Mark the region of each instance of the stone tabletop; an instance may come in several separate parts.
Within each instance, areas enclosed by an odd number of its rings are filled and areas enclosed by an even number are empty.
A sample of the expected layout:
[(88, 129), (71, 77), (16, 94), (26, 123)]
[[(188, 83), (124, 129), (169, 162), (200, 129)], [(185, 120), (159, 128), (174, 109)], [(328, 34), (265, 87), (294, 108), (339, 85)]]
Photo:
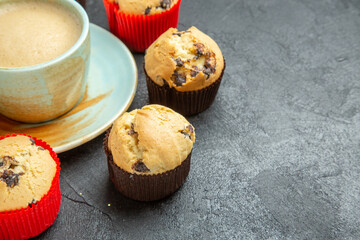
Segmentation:
[[(62, 204), (58, 217), (53, 226), (37, 239), (360, 239), (360, 16), (360, 0), (197, 0), (183, 0), (180, 13), (179, 28), (184, 30), (193, 25), (209, 35), (219, 44), (227, 63), (225, 74), (214, 104), (206, 111), (188, 119), (196, 128), (197, 139), (192, 156), (191, 170), (186, 182), (176, 193), (164, 200), (150, 203), (142, 203), (127, 199), (116, 191), (109, 180), (102, 142), (105, 134), (75, 149), (59, 155), (62, 165), (61, 178)], [(142, 69), (143, 54), (134, 54), (139, 71), (138, 89), (130, 110), (143, 107), (148, 101), (144, 73)], [(107, 19), (101, 0), (87, 1), (87, 10), (91, 22), (108, 29)]]

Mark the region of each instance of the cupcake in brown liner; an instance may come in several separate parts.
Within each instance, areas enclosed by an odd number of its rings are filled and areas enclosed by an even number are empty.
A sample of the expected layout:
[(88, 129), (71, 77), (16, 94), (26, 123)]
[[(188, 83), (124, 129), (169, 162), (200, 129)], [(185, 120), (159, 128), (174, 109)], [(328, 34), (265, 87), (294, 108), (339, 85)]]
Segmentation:
[(152, 201), (161, 199), (173, 193), (183, 184), (190, 170), (190, 161), (193, 145), (195, 141), (195, 134), (193, 126), (181, 115), (166, 107), (159, 105), (147, 105), (141, 109), (126, 113), (118, 119), (107, 133), (104, 142), (104, 147), (107, 158), (110, 178), (119, 192), (131, 199), (142, 201)]
[(59, 182), (60, 165), (59, 160), (50, 146), (41, 140), (25, 135), (17, 135), (13, 134), (5, 137), (0, 137), (0, 239), (27, 239), (38, 235), (52, 225), (56, 218), (60, 207), (61, 197)]
[(225, 68), (225, 61), (221, 52), (215, 41), (195, 27), (192, 27), (187, 30), (180, 32), (174, 28), (170, 28), (164, 33), (147, 49), (144, 64), (144, 69), (146, 77), (150, 103), (162, 104), (169, 107), (182, 114), (187, 116), (196, 114), (205, 110), (213, 103), (222, 79)]

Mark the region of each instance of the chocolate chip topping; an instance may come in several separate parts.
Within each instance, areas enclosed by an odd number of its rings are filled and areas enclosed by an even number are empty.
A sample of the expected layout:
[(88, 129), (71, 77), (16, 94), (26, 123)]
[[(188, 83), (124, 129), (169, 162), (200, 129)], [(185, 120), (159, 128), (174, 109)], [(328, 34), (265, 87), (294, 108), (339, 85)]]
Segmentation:
[(191, 137), (189, 133), (185, 131), (181, 131), (181, 133), (190, 139), (191, 139)]
[(194, 131), (193, 126), (191, 125), (189, 125), (185, 128), (191, 133), (195, 132)]
[(32, 205), (37, 205), (37, 201), (34, 199), (33, 198), (32, 202), (28, 203), (28, 205), (31, 209), (32, 207)]
[(194, 45), (196, 48), (196, 54), (199, 56), (204, 55), (205, 51), (204, 48), (205, 48), (204, 44), (200, 43), (194, 43)]
[(192, 66), (193, 69), (190, 70), (190, 76), (192, 77), (196, 77), (197, 73), (198, 74), (200, 70), (197, 66)]
[(31, 138), (28, 139), (31, 141), (31, 145), (35, 145), (35, 140)]
[(151, 9), (151, 7), (147, 7), (145, 10), (145, 15), (148, 15), (150, 13)]
[(186, 78), (185, 74), (177, 72), (178, 71), (175, 71), (171, 78), (172, 80), (175, 84), (175, 85), (180, 86), (182, 86), (185, 82), (186, 84)]
[(161, 0), (160, 2), (160, 6), (164, 9), (169, 9), (171, 6), (171, 0)]
[(15, 173), (11, 170), (5, 170), (1, 176), (0, 175), (0, 180), (6, 183), (8, 185), (6, 186), (12, 188), (19, 184), (19, 176), (24, 174), (25, 173), (21, 173), (17, 174)]
[(133, 169), (138, 172), (148, 172), (150, 171), (144, 163), (140, 160), (133, 165)]
[(204, 66), (203, 71), (207, 76), (208, 79), (210, 75), (211, 74), (215, 73), (216, 64), (216, 60), (214, 54), (215, 53), (206, 53), (206, 57)]
[(8, 163), (4, 158), (0, 157), (0, 171), (2, 167), (3, 169), (3, 167), (6, 168), (6, 166)]
[(180, 32), (177, 32), (172, 34), (172, 35), (176, 35), (180, 37), (184, 34), (187, 33), (191, 32), (189, 31), (184, 31)]
[(190, 73), (191, 77), (196, 77), (196, 76), (198, 73), (198, 71), (192, 70), (190, 70)]
[(176, 61), (176, 66), (179, 67), (180, 67), (184, 66), (184, 62), (179, 58), (174, 59), (175, 63)]
[[(8, 156), (2, 156), (4, 157), (0, 157), (0, 162), (1, 160), (0, 165), (1, 163), (0, 167), (2, 168), (4, 167), (6, 169), (10, 167), (12, 163), (13, 164), (18, 164), (18, 161), (13, 158), (14, 157)], [(1, 171), (0, 173), (1, 175)]]
[(210, 58), (206, 58), (205, 63), (205, 68), (211, 69), (212, 72), (215, 72), (215, 68), (216, 62), (215, 63), (214, 59)]
[(137, 133), (133, 130), (131, 130), (126, 134), (131, 135), (132, 135)]
[(13, 162), (17, 163), (17, 159), (16, 161), (13, 157), (9, 156), (5, 156), (2, 158), (6, 161)]
[(134, 130), (134, 125), (135, 124), (131, 123), (131, 130), (126, 134), (131, 135), (138, 133)]
[(194, 127), (193, 129), (192, 125), (187, 125), (189, 126), (186, 126), (184, 130), (181, 131), (182, 134), (186, 136), (184, 137), (188, 137), (191, 141), (192, 137), (191, 139), (191, 133), (195, 132), (194, 131)]

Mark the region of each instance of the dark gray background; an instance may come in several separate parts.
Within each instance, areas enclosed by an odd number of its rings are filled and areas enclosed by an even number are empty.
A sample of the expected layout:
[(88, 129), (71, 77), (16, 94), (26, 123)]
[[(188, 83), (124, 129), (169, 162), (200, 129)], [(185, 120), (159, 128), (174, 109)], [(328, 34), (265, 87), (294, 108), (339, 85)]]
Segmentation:
[[(285, 239), (360, 239), (360, 168), (359, 164), (360, 122), (360, 0), (297, 1), (293, 0), (183, 0), (180, 13), (179, 28), (184, 30), (193, 25), (209, 35), (218, 43), (227, 61), (227, 68), (215, 102), (207, 111), (188, 119), (196, 128), (197, 140), (193, 151), (190, 175), (180, 190), (167, 199), (151, 203), (134, 202), (118, 194), (109, 180), (105, 156), (102, 143), (104, 134), (80, 147), (59, 155), (62, 163), (61, 179), (62, 203), (58, 217), (53, 226), (41, 235), (40, 239)], [(139, 75), (138, 89), (130, 110), (143, 107), (148, 101), (144, 75), (142, 68), (143, 54), (135, 54)], [(108, 29), (107, 19), (101, 0), (88, 1), (87, 8), (91, 22)]]

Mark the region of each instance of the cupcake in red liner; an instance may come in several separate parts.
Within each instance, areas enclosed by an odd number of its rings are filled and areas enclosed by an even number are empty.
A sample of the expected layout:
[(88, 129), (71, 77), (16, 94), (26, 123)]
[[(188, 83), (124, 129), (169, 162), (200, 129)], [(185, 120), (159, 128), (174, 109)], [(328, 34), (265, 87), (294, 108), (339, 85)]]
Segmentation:
[(110, 178), (117, 190), (124, 195), (129, 198), (140, 201), (152, 201), (161, 199), (175, 192), (184, 182), (190, 170), (190, 162), (193, 145), (195, 141), (195, 134), (193, 126), (181, 115), (166, 107), (159, 105), (147, 105), (141, 109), (126, 113), (118, 119), (108, 131), (104, 140), (104, 147), (107, 158)]
[(143, 52), (164, 32), (171, 27), (177, 27), (181, 0), (140, 0), (136, 1), (130, 0), (103, 0), (103, 1), (108, 18), (109, 26), (111, 32), (118, 37), (134, 52)]
[(147, 49), (145, 57), (144, 66), (150, 103), (164, 105), (169, 107), (183, 115), (187, 116), (194, 115), (203, 111), (210, 107), (215, 98), (223, 76), (225, 68), (225, 61), (220, 49), (214, 40), (193, 26), (187, 30), (180, 32), (177, 29), (171, 28), (164, 33)]
[(59, 211), (61, 202), (61, 197), (59, 181), (60, 168), (60, 164), (56, 154), (48, 144), (41, 140), (30, 136), (13, 134), (4, 137), (0, 137), (0, 239), (26, 239), (37, 236), (53, 224)]

